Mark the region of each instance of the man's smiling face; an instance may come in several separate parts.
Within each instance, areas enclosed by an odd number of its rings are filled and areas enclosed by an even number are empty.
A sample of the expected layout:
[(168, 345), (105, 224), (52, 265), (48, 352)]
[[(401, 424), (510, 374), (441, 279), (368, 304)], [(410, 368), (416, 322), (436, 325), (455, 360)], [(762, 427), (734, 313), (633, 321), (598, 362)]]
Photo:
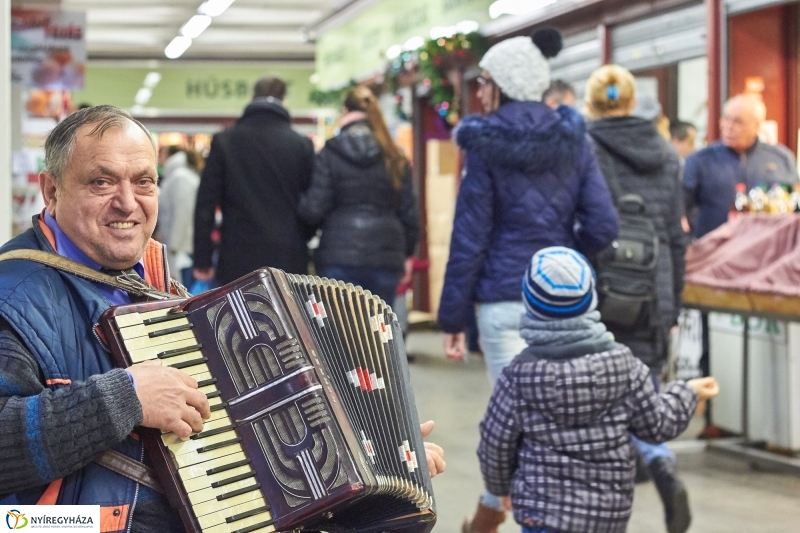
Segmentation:
[(77, 130), (72, 155), (57, 186), (50, 172), (44, 171), (40, 177), (47, 212), (54, 217), (67, 237), (90, 258), (104, 267), (112, 269), (128, 269), (140, 260), (156, 224), (158, 205), (156, 158), (153, 146), (144, 131), (132, 122), (127, 121), (123, 128), (113, 127), (99, 135), (88, 135), (96, 125), (88, 123)]

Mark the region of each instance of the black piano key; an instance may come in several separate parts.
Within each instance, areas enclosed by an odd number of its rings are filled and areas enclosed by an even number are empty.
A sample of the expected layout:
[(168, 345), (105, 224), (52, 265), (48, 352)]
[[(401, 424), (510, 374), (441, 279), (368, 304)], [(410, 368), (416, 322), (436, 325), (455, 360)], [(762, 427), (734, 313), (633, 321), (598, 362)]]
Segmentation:
[(163, 316), (153, 318), (145, 319), (142, 324), (146, 326), (150, 325), (169, 321), (174, 320), (181, 318), (187, 317), (190, 313), (184, 311), (182, 312), (171, 313)]
[(219, 473), (243, 466), (251, 463), (251, 459), (244, 459), (244, 460), (236, 462), (215, 468), (210, 469), (206, 471), (206, 475), (211, 475)]
[(210, 409), (211, 412), (217, 411), (226, 408), (228, 405), (228, 403), (223, 401), (224, 402), (211, 406)]
[[(226, 523), (232, 523), (261, 513), (268, 512), (271, 508), (268, 506), (264, 506), (259, 508), (255, 509), (226, 518)], [(259, 524), (258, 527), (266, 527), (263, 525)], [(269, 525), (274, 521), (269, 521)]]
[(230, 445), (239, 443), (242, 439), (238, 437), (215, 444), (211, 444), (197, 449), (197, 453), (202, 453), (206, 452), (225, 447)]
[(174, 364), (169, 366), (176, 369), (180, 369), (189, 367), (208, 362), (208, 359), (204, 357), (202, 358), (196, 359), (179, 363)]
[(228, 493), (217, 496), (216, 499), (220, 501), (251, 492), (257, 490), (261, 488), (261, 484), (259, 483), (254, 484), (254, 485), (247, 487)]
[[(216, 378), (213, 378), (209, 379), (198, 382), (198, 388), (200, 388), (217, 383), (218, 380)], [(202, 345), (197, 345), (200, 346)]]
[(233, 424), (230, 425), (202, 432), (191, 436), (190, 438), (193, 440), (201, 439), (207, 437), (227, 432), (233, 430), (236, 426)]
[(202, 348), (202, 344), (197, 344), (185, 347), (166, 351), (155, 354), (160, 359), (164, 359), (200, 350)]
[(192, 329), (193, 325), (194, 324), (190, 323), (186, 324), (148, 333), (148, 337), (153, 338)]
[(221, 391), (217, 390), (206, 394), (206, 397), (209, 399), (221, 396)]
[(211, 488), (217, 488), (233, 483), (256, 476), (256, 472), (249, 472), (219, 481), (211, 483)]
[(268, 526), (272, 525), (275, 521), (274, 519), (266, 521), (251, 526), (234, 531), (233, 533), (249, 533)]

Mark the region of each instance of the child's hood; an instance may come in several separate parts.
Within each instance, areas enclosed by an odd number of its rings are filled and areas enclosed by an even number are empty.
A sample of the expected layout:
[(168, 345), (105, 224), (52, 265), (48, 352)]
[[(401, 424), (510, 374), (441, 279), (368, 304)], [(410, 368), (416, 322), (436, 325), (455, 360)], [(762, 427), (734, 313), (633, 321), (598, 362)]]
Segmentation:
[(539, 411), (547, 419), (564, 426), (573, 427), (587, 424), (604, 415), (628, 393), (631, 373), (635, 361), (627, 347), (618, 345), (612, 350), (564, 360), (539, 360), (530, 364), (534, 367), (527, 370), (536, 373), (536, 379), (528, 386), (521, 387), (520, 393), (524, 402)]

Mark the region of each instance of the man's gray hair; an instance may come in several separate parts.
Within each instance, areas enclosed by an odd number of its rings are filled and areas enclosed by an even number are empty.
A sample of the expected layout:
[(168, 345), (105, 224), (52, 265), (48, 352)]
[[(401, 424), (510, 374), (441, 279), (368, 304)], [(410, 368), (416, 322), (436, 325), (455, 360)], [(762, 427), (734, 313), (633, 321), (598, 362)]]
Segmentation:
[(145, 126), (122, 109), (109, 105), (102, 105), (82, 109), (68, 116), (53, 129), (48, 135), (45, 142), (45, 167), (54, 177), (57, 186), (61, 185), (64, 172), (71, 158), (75, 145), (77, 130), (85, 125), (94, 125), (93, 129), (87, 135), (101, 137), (107, 130), (115, 128), (123, 129), (128, 122), (132, 122), (142, 129), (150, 141), (155, 152), (156, 148), (154, 140)]

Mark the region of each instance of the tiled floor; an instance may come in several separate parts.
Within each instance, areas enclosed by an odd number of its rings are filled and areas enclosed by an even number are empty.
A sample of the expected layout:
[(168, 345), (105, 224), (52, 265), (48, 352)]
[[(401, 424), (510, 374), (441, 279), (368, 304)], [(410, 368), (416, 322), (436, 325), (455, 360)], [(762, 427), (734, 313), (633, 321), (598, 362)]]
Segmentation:
[[(437, 424), (431, 439), (446, 449), (447, 472), (434, 480), (439, 518), (434, 531), (442, 533), (459, 533), (462, 519), (474, 510), (481, 488), (481, 483), (475, 451), (478, 438), (477, 427), (490, 393), (482, 359), (474, 356), (466, 363), (452, 363), (443, 358), (442, 335), (434, 332), (412, 332), (408, 340), (408, 351), (417, 356), (410, 369), (421, 419), (434, 419)], [(785, 533), (800, 532), (800, 477), (754, 471), (744, 463), (705, 452), (691, 441), (684, 441), (676, 446), (681, 477), (688, 488), (693, 514), (692, 533)], [(632, 518), (627, 529), (631, 533), (659, 533), (665, 531), (662, 507), (652, 483), (637, 485)], [(520, 530), (510, 517), (501, 528), (499, 533), (511, 533)], [(699, 423), (690, 427), (685, 438), (698, 432)]]

